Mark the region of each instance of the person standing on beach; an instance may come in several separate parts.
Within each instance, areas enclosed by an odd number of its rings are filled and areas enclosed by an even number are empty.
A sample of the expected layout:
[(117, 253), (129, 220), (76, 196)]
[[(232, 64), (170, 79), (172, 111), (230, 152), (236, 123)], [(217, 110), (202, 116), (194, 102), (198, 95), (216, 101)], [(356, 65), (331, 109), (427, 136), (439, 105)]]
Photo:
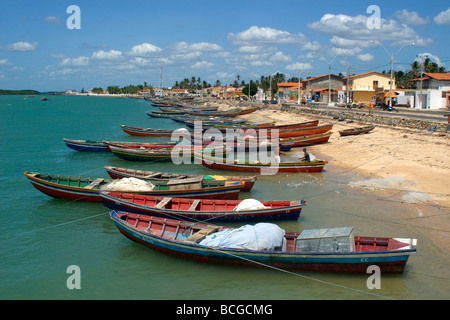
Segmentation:
[(374, 102), (375, 101), (371, 100), (369, 106), (369, 114), (373, 114)]

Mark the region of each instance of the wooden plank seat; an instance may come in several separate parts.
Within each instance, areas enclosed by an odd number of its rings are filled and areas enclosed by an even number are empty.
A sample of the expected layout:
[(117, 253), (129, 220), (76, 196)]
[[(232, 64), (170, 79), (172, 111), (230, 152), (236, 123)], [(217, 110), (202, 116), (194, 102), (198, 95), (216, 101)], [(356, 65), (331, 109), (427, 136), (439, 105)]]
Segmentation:
[(172, 199), (171, 197), (164, 197), (160, 202), (155, 205), (155, 208), (161, 209), (169, 203)]
[(197, 232), (193, 234), (184, 240), (185, 242), (194, 243), (198, 243), (202, 240), (208, 235), (215, 232), (221, 227), (217, 226), (214, 226), (210, 225), (201, 229)]
[(195, 211), (195, 210), (200, 202), (201, 201), (200, 199), (196, 199), (196, 201), (195, 199), (188, 210), (189, 211)]
[(97, 186), (105, 180), (102, 178), (98, 178), (83, 188), (88, 189), (92, 189)]

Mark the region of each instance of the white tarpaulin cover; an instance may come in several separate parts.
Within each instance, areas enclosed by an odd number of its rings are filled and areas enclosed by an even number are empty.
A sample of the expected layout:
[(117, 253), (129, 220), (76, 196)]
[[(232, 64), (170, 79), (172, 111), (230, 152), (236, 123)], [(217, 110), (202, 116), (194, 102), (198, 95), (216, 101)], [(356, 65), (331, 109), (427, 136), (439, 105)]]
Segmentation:
[(251, 225), (245, 225), (236, 229), (227, 229), (209, 235), (198, 244), (202, 245), (215, 247), (239, 249), (260, 250), (270, 251), (277, 250), (284, 247), (284, 239), (285, 231), (276, 225), (269, 223), (259, 223), (253, 226)]
[(154, 190), (154, 186), (151, 182), (138, 179), (130, 177), (131, 178), (127, 178), (119, 179), (115, 180), (102, 187), (101, 186), (101, 190), (108, 191), (150, 191)]
[(259, 201), (254, 199), (246, 199), (242, 201), (232, 210), (235, 211), (243, 211), (256, 210), (270, 208), (265, 206)]

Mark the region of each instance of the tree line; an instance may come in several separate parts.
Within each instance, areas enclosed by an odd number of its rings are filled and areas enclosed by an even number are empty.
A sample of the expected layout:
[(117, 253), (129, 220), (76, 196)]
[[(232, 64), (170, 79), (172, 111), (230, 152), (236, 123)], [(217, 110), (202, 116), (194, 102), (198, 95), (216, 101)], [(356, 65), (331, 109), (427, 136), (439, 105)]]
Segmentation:
[[(405, 72), (403, 71), (394, 71), (394, 76), (396, 80), (396, 83), (399, 88), (406, 89), (414, 89), (416, 85), (412, 80), (420, 77), (422, 72), (425, 73), (446, 73), (446, 67), (440, 66), (436, 63), (431, 61), (430, 58), (426, 58), (422, 65), (419, 61), (414, 61), (411, 65), (411, 70)], [(385, 70), (381, 73), (386, 74), (390, 74), (390, 71), (385, 71)]]
[[(422, 64), (416, 60), (410, 65), (412, 70), (406, 71), (394, 71), (394, 75), (398, 87), (405, 89), (413, 89), (416, 84), (410, 80), (420, 77), (421, 72), (428, 73), (446, 73), (445, 68), (432, 61), (427, 57)], [(211, 87), (216, 87), (230, 85), (236, 87), (244, 86), (243, 93), (248, 95), (248, 82), (238, 74), (234, 80), (228, 84), (222, 84), (221, 80), (216, 80), (213, 86), (209, 83), (199, 77), (184, 78), (183, 80), (175, 82), (172, 88), (177, 89), (185, 89), (193, 93), (196, 91)], [(251, 95), (255, 95), (258, 87), (267, 92), (271, 91), (272, 96), (275, 96), (278, 91), (278, 83), (287, 82), (297, 82), (300, 80), (296, 77), (292, 77), (288, 79), (283, 73), (275, 73), (277, 74), (266, 76), (262, 76), (258, 79), (254, 80), (247, 80), (251, 82)], [(153, 87), (146, 82), (142, 85), (129, 85), (121, 88), (118, 86), (109, 86), (105, 89), (111, 94), (134, 94), (138, 93), (144, 89), (149, 89), (153, 94)], [(101, 87), (97, 88), (93, 88), (92, 92), (97, 93), (101, 93), (105, 90)], [(390, 71), (383, 70), (382, 74), (390, 74)]]

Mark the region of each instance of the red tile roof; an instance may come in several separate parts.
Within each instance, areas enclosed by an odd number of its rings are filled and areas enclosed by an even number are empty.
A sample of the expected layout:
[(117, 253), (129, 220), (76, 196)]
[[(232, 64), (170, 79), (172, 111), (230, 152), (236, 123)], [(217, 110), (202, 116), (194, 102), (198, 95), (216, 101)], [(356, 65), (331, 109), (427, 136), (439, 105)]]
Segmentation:
[(437, 80), (450, 81), (450, 73), (425, 73), (425, 75), (426, 75), (433, 78)]

